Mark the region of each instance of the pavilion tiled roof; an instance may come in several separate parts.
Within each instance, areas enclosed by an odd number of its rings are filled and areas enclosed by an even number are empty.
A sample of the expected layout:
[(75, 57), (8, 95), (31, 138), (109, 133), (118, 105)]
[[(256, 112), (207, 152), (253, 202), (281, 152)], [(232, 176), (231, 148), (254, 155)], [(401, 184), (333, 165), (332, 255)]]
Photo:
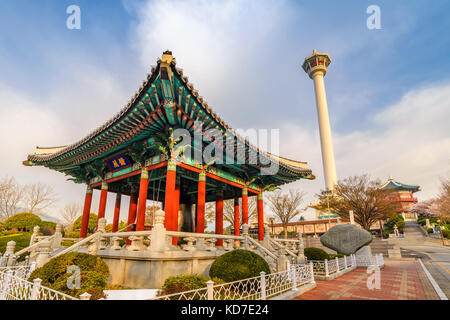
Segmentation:
[[(132, 111), (139, 102), (159, 73), (161, 58), (157, 58), (157, 65), (151, 67), (151, 71), (141, 85), (129, 102), (114, 116), (82, 139), (68, 146), (43, 148), (37, 147), (35, 153), (28, 156), (24, 164), (29, 166), (29, 161), (34, 162), (37, 164), (50, 161), (77, 149), (84, 145), (105, 131), (111, 128)], [(176, 59), (174, 57), (170, 64), (172, 71), (177, 74), (188, 90), (205, 112), (226, 130), (230, 130), (237, 139), (258, 153), (268, 158), (273, 162), (278, 161), (281, 166), (288, 170), (298, 173), (310, 174), (310, 180), (315, 178), (312, 174), (311, 170), (307, 168), (306, 162), (302, 162), (291, 160), (273, 155), (260, 149), (248, 140), (242, 137), (224, 121), (221, 118), (217, 113), (212, 110), (204, 99), (189, 81), (188, 77), (183, 74), (183, 69), (176, 67)]]
[(410, 185), (404, 184), (394, 180), (392, 177), (389, 177), (388, 181), (383, 185), (379, 188), (384, 189), (389, 189), (404, 190), (408, 190), (414, 193), (418, 191), (420, 191), (420, 186), (416, 185)]

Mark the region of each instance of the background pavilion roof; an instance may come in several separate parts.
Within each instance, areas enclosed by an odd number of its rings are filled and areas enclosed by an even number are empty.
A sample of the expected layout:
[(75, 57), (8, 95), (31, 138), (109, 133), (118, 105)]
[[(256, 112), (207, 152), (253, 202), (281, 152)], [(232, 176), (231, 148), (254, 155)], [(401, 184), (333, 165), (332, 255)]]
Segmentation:
[(410, 191), (413, 193), (420, 191), (420, 186), (414, 185), (410, 185), (404, 184), (394, 180), (391, 176), (385, 184), (380, 187), (383, 189), (387, 189), (406, 190)]
[[(37, 147), (34, 154), (29, 155), (23, 165), (43, 165), (53, 169), (67, 173), (70, 169), (106, 156), (130, 144), (134, 141), (144, 139), (156, 133), (165, 125), (170, 125), (170, 117), (176, 121), (183, 122), (188, 128), (190, 122), (201, 120), (207, 128), (216, 128), (224, 132), (229, 129), (236, 138), (236, 149), (243, 148), (247, 151), (256, 153), (272, 162), (279, 162), (279, 166), (283, 169), (285, 176), (290, 176), (289, 180), (295, 180), (300, 178), (315, 179), (310, 169), (306, 168), (308, 163), (291, 160), (273, 155), (260, 149), (244, 138), (239, 135), (212, 110), (183, 73), (182, 69), (176, 67), (176, 61), (169, 50), (163, 53), (162, 59), (157, 59), (157, 66), (152, 66), (151, 71), (131, 100), (114, 116), (82, 139), (68, 146), (48, 148)], [(171, 85), (172, 101), (178, 104), (180, 114), (169, 114), (165, 107), (165, 92), (168, 92), (161, 80), (161, 62), (164, 66), (168, 65), (175, 79)], [(154, 118), (163, 123), (155, 123)], [(165, 112), (164, 116), (160, 112)]]

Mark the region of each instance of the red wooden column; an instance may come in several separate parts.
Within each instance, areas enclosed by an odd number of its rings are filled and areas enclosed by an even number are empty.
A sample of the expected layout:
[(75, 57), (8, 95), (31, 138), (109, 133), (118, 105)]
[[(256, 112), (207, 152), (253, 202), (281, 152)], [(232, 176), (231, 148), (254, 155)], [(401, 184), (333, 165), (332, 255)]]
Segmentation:
[(85, 198), (83, 213), (82, 218), (80, 233), (80, 238), (85, 238), (87, 235), (88, 226), (89, 222), (89, 218), (92, 200), (93, 191), (91, 187), (88, 184), (87, 188)]
[(258, 224), (258, 238), (260, 241), (264, 240), (264, 222), (263, 203), (263, 194), (264, 193), (260, 192), (257, 197), (257, 204)]
[(121, 196), (121, 193), (117, 193), (116, 196), (115, 206), (114, 213), (113, 224), (112, 228), (112, 232), (116, 232), (118, 231), (118, 227), (120, 214)]
[[(177, 231), (178, 231), (178, 219), (179, 211), (180, 191), (180, 186), (179, 181), (178, 181), (175, 186), (174, 197), (173, 210), (173, 214), (172, 229), (170, 230)], [(173, 236), (172, 240), (172, 244), (176, 246), (178, 238)]]
[(136, 231), (143, 231), (144, 229), (146, 206), (148, 187), (148, 173), (147, 169), (144, 165), (141, 171), (140, 187), (139, 192), (138, 207), (137, 218), (136, 227)]
[(206, 187), (206, 175), (205, 171), (202, 170), (199, 175), (198, 188), (197, 209), (197, 214), (196, 233), (204, 233), (205, 219), (205, 209)]
[(234, 200), (234, 234), (235, 236), (239, 236), (239, 226), (240, 228), (239, 219), (239, 198), (236, 197)]
[(104, 182), (103, 180), (101, 188), (101, 193), (99, 207), (97, 223), (97, 227), (98, 225), (98, 223), (99, 219), (104, 218), (105, 214), (107, 199), (108, 189), (108, 185), (105, 180)]
[(166, 229), (170, 231), (174, 231), (175, 223), (176, 195), (176, 161), (174, 158), (170, 158), (168, 162), (166, 175), (165, 198), (164, 206), (165, 216), (165, 220), (164, 224)]
[(244, 187), (242, 191), (242, 216), (243, 224), (248, 224), (248, 192), (246, 187)]
[(127, 225), (129, 226), (127, 229), (127, 231), (132, 231), (130, 225), (134, 223), (135, 223), (137, 211), (138, 195), (138, 194), (134, 192), (135, 193), (131, 193), (130, 198), (129, 210), (128, 215)]
[[(218, 194), (216, 201), (216, 209), (215, 228), (215, 233), (218, 234), (223, 234), (223, 196), (222, 194)], [(223, 239), (219, 239), (215, 242), (217, 246), (223, 246)]]
[[(135, 223), (137, 212), (138, 195), (137, 193), (132, 191), (132, 193), (130, 195), (130, 200), (128, 216), (127, 224), (128, 226), (127, 231), (133, 231), (131, 227), (129, 226), (134, 223)], [(131, 241), (130, 241), (127, 236), (126, 244), (129, 245), (131, 244)]]

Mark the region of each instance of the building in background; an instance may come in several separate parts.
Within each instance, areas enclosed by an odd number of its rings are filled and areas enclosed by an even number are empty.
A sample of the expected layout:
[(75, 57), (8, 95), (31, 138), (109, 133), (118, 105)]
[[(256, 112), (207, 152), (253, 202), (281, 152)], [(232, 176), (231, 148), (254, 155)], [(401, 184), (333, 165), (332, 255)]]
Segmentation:
[(380, 188), (385, 189), (392, 189), (392, 192), (389, 196), (389, 200), (395, 204), (397, 213), (402, 215), (405, 220), (417, 220), (417, 214), (408, 212), (418, 201), (417, 197), (412, 196), (414, 193), (420, 191), (420, 186), (414, 185), (407, 185), (396, 181), (390, 176), (388, 181)]

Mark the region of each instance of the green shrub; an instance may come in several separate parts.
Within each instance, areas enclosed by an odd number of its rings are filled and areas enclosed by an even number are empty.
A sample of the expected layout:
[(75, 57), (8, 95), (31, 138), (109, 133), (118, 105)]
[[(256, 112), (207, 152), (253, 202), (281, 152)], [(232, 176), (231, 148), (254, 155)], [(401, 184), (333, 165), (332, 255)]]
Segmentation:
[(166, 295), (186, 291), (198, 289), (206, 287), (206, 283), (208, 279), (202, 275), (191, 274), (187, 275), (180, 275), (168, 277), (165, 281), (161, 289), (162, 289), (161, 295)]
[[(211, 280), (202, 275), (192, 274), (188, 274), (184, 275), (178, 275), (169, 277), (165, 280), (164, 284), (161, 289), (159, 296), (172, 294), (175, 293), (193, 290), (199, 289), (207, 287), (207, 281)], [(224, 281), (220, 279), (216, 278), (211, 279), (215, 285), (224, 283)]]
[[(6, 248), (7, 242), (11, 241), (15, 241), (16, 243), (15, 250), (16, 252), (20, 250), (29, 246), (31, 235), (30, 233), (26, 233), (8, 232), (7, 234), (0, 236), (0, 252), (3, 254), (6, 250)], [(22, 261), (29, 253), (24, 253), (23, 255), (19, 256), (18, 261)], [(5, 233), (7, 232), (2, 232)]]
[(310, 260), (322, 260), (329, 259), (329, 254), (325, 251), (322, 249), (313, 247), (309, 247), (304, 249), (304, 253), (307, 259)]
[(35, 214), (23, 212), (24, 213), (19, 213), (7, 219), (4, 224), (4, 228), (7, 230), (16, 229), (20, 231), (24, 231), (28, 232), (33, 230), (34, 226), (39, 225), (41, 225), (42, 221), (39, 216), (35, 215)]
[(427, 234), (428, 232), (429, 234), (434, 232), (434, 229), (432, 228), (428, 228), (427, 230)]
[(41, 221), (41, 223), (39, 223), (40, 228), (40, 232), (45, 236), (51, 235), (55, 233), (56, 225), (56, 223), (49, 221)]
[(424, 218), (420, 218), (422, 219), (418, 219), (417, 222), (418, 224), (423, 226), (426, 225), (426, 219)]
[[(294, 231), (288, 231), (287, 234), (288, 238), (297, 237), (298, 237), (298, 233)], [(284, 237), (285, 233), (284, 230), (280, 232), (279, 235), (280, 237)]]
[(442, 230), (442, 233), (444, 237), (448, 239), (450, 236), (450, 230)]
[(270, 269), (268, 263), (260, 256), (250, 251), (238, 249), (224, 254), (218, 257), (211, 266), (209, 273), (210, 277), (222, 279), (223, 281), (228, 282), (259, 276), (262, 271), (266, 272), (266, 274), (270, 274)]
[(338, 254), (329, 254), (328, 257), (329, 261), (331, 259), (335, 259), (336, 257), (340, 258), (344, 257), (344, 254), (340, 253), (336, 253)]
[(387, 230), (383, 230), (383, 237), (384, 239), (388, 239), (389, 237), (390, 232)]
[[(97, 225), (97, 220), (98, 216), (96, 214), (92, 213), (90, 213), (89, 218), (88, 228), (88, 232), (91, 233), (95, 232), (95, 229)], [(82, 217), (81, 215), (73, 224), (73, 231), (80, 231), (81, 227)]]
[[(42, 280), (42, 285), (65, 293), (77, 297), (86, 291), (92, 295), (91, 299), (98, 299), (103, 297), (103, 291), (106, 287), (106, 283), (109, 275), (109, 269), (105, 262), (100, 258), (89, 254), (73, 252), (71, 252), (51, 260), (41, 267), (33, 271), (30, 276), (29, 281), (39, 278)], [(72, 265), (76, 265), (80, 268), (81, 278), (80, 289), (69, 289), (66, 284), (67, 279), (74, 273), (67, 273), (67, 268)]]

